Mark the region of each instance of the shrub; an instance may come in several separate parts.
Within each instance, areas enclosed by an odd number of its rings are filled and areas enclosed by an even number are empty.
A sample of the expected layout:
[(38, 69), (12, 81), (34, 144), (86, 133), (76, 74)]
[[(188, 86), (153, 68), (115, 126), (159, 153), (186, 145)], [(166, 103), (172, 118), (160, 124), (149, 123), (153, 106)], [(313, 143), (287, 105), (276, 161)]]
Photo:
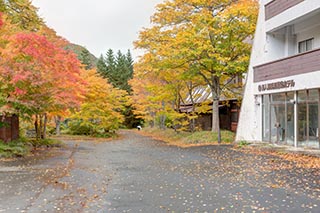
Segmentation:
[(53, 139), (50, 139), (46, 138), (48, 139), (43, 139), (35, 140), (37, 139), (29, 140), (29, 143), (34, 147), (39, 147), (43, 146), (50, 147), (60, 147), (64, 144), (61, 141)]
[(98, 125), (94, 122), (84, 122), (80, 119), (73, 119), (68, 122), (68, 129), (69, 129), (68, 133), (74, 135), (85, 135), (99, 137), (107, 137), (107, 138), (116, 136), (114, 130), (107, 130)]
[(69, 133), (75, 135), (89, 135), (93, 134), (94, 131), (92, 127), (87, 124), (82, 122), (83, 121), (76, 119), (72, 119), (74, 120), (69, 121), (68, 125)]
[(30, 150), (30, 147), (25, 139), (19, 139), (14, 141), (6, 143), (5, 143), (2, 141), (0, 141), (0, 157), (10, 158), (11, 157), (20, 157), (24, 156), (28, 154)]
[(250, 145), (250, 143), (246, 141), (240, 141), (238, 144), (238, 145), (241, 149), (242, 147)]

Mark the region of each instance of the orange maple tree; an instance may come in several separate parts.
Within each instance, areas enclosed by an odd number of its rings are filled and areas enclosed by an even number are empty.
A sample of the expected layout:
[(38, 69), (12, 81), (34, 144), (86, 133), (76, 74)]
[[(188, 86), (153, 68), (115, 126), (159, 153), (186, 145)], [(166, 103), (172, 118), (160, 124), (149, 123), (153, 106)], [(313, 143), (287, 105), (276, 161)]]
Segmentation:
[(79, 105), (82, 91), (81, 87), (84, 82), (80, 76), (80, 63), (74, 54), (63, 49), (50, 42), (47, 38), (36, 33), (19, 33), (8, 37), (8, 43), (1, 49), (3, 61), (1, 61), (0, 78), (6, 85), (2, 92), (6, 93), (6, 109), (16, 111), (20, 114), (30, 116), (35, 115), (35, 126), (38, 137), (45, 137), (46, 121), (47, 113), (61, 111), (71, 107), (75, 107)]

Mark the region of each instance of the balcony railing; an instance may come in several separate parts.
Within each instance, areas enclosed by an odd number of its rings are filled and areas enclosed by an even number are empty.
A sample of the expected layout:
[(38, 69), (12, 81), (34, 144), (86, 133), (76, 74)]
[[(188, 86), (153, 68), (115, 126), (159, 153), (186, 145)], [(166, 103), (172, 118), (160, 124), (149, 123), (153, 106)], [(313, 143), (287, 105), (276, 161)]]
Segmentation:
[(265, 20), (268, 20), (277, 15), (294, 6), (304, 1), (305, 0), (274, 0), (265, 5)]
[(254, 67), (254, 82), (258, 82), (276, 79), (295, 75), (313, 72), (316, 71), (320, 71), (320, 49), (316, 49), (307, 52), (292, 56), (271, 62)]

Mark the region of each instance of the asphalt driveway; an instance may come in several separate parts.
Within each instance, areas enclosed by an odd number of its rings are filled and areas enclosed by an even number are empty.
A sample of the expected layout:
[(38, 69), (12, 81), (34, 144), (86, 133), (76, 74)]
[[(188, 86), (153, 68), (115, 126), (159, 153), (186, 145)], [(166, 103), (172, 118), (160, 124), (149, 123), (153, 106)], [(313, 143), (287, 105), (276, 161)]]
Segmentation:
[(254, 153), (246, 153), (225, 145), (190, 148), (184, 149), (167, 145), (161, 142), (137, 134), (133, 131), (124, 131), (118, 140), (102, 142), (78, 141), (65, 141), (68, 147), (50, 152), (45, 152), (33, 159), (23, 159), (12, 162), (0, 161), (0, 212), (172, 212), (316, 212), (320, 212), (320, 169), (309, 169), (301, 167), (292, 162), (286, 161), (276, 156), (263, 155)]

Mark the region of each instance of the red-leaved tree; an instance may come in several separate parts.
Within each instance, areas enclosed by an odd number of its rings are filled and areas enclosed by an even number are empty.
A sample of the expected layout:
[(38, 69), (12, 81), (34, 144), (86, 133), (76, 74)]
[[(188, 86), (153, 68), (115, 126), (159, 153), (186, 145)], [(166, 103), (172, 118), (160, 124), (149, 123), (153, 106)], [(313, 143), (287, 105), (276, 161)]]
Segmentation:
[(6, 105), (8, 109), (14, 110), (24, 115), (35, 117), (35, 126), (38, 137), (46, 138), (46, 131), (47, 113), (64, 111), (70, 108), (77, 107), (80, 103), (83, 90), (82, 90), (84, 82), (80, 76), (80, 63), (74, 54), (65, 50), (51, 42), (44, 36), (34, 33), (18, 33), (8, 38), (8, 41), (4, 48), (1, 48), (2, 58), (0, 62), (0, 79), (5, 85), (3, 89), (6, 99)]

